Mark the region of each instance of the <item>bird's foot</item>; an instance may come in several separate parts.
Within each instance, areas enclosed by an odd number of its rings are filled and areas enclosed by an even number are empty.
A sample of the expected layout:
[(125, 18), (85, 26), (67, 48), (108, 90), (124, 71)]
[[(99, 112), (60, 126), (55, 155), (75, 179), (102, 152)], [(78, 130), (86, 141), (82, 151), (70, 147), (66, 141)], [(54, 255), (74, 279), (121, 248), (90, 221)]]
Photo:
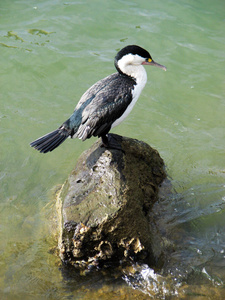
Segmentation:
[(122, 151), (124, 153), (125, 153), (122, 148), (121, 144), (119, 143), (115, 137), (115, 136), (109, 134), (101, 137), (102, 138), (102, 142), (101, 147), (104, 147), (110, 149), (114, 149)]

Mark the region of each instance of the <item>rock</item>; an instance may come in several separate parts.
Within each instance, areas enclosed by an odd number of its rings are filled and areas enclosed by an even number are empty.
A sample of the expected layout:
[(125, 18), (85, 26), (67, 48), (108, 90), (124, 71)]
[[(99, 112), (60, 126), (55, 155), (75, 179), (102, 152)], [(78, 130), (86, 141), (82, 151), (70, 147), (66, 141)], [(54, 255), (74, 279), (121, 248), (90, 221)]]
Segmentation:
[(121, 145), (123, 150), (107, 149), (100, 147), (100, 139), (88, 150), (84, 152), (78, 160), (77, 164), (69, 177), (63, 185), (58, 195), (58, 214), (60, 230), (58, 244), (62, 261), (77, 267), (85, 268), (94, 265), (101, 265), (109, 261), (118, 262), (129, 258), (147, 261), (150, 265), (154, 265), (157, 258), (154, 252), (152, 242), (154, 238), (148, 217), (148, 213), (157, 198), (159, 186), (165, 177), (164, 164), (157, 151), (153, 149), (146, 143), (133, 139), (112, 135)]

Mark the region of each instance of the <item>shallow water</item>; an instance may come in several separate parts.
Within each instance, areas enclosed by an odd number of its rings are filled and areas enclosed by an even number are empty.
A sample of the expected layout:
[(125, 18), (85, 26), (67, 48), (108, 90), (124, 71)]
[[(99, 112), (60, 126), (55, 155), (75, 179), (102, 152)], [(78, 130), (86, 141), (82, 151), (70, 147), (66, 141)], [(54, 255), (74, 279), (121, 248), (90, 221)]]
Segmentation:
[[(1, 65), (0, 154), (0, 293), (1, 299), (134, 299), (143, 299), (155, 294), (160, 298), (170, 297), (207, 297), (211, 299), (223, 299), (225, 276), (225, 183), (224, 179), (225, 117), (224, 58), (225, 42), (224, 21), (225, 5), (223, 0), (209, 1), (137, 1), (52, 1), (2, 0), (0, 4), (1, 23), (0, 36)], [(163, 237), (172, 243), (173, 248), (162, 271), (158, 275), (146, 266), (134, 266), (135, 271), (113, 276), (91, 276), (69, 275), (61, 267), (60, 261), (48, 250), (56, 244), (49, 236), (48, 221), (55, 208), (51, 204), (52, 190), (58, 184), (63, 183), (81, 153), (93, 143), (95, 138), (82, 143), (78, 140), (69, 140), (51, 154), (42, 155), (30, 148), (28, 142), (56, 128), (70, 116), (82, 93), (96, 81), (114, 72), (113, 59), (117, 50), (128, 44), (137, 44), (149, 50), (154, 60), (167, 66), (168, 72), (147, 66), (148, 82), (139, 100), (131, 114), (120, 126), (115, 128), (113, 132), (145, 141), (157, 149), (165, 161), (168, 173), (176, 193), (162, 199), (156, 204), (152, 214)]]

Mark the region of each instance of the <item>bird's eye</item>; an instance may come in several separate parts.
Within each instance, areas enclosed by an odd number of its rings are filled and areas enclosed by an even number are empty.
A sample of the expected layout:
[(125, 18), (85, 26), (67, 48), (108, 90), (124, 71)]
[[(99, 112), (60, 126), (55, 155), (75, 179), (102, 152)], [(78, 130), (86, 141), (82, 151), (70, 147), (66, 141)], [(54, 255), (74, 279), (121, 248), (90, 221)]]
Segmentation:
[(147, 62), (151, 62), (153, 60), (151, 58), (147, 58), (146, 60)]

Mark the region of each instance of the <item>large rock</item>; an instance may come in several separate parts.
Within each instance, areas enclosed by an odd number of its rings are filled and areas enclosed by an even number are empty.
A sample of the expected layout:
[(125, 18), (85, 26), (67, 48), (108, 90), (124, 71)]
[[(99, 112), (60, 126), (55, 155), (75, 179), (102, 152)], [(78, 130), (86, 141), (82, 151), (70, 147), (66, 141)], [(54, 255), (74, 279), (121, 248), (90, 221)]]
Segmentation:
[(148, 213), (157, 198), (158, 188), (165, 177), (164, 164), (158, 152), (145, 143), (137, 140), (114, 135), (121, 145), (123, 150), (107, 149), (100, 147), (100, 139), (91, 148), (82, 154), (70, 176), (63, 185), (58, 195), (58, 210), (60, 231), (59, 242), (60, 256), (63, 262), (71, 264), (77, 267), (84, 267), (101, 264), (107, 261), (119, 261), (130, 257), (147, 261), (150, 265), (154, 265), (156, 257), (152, 243), (153, 235), (148, 217)]

